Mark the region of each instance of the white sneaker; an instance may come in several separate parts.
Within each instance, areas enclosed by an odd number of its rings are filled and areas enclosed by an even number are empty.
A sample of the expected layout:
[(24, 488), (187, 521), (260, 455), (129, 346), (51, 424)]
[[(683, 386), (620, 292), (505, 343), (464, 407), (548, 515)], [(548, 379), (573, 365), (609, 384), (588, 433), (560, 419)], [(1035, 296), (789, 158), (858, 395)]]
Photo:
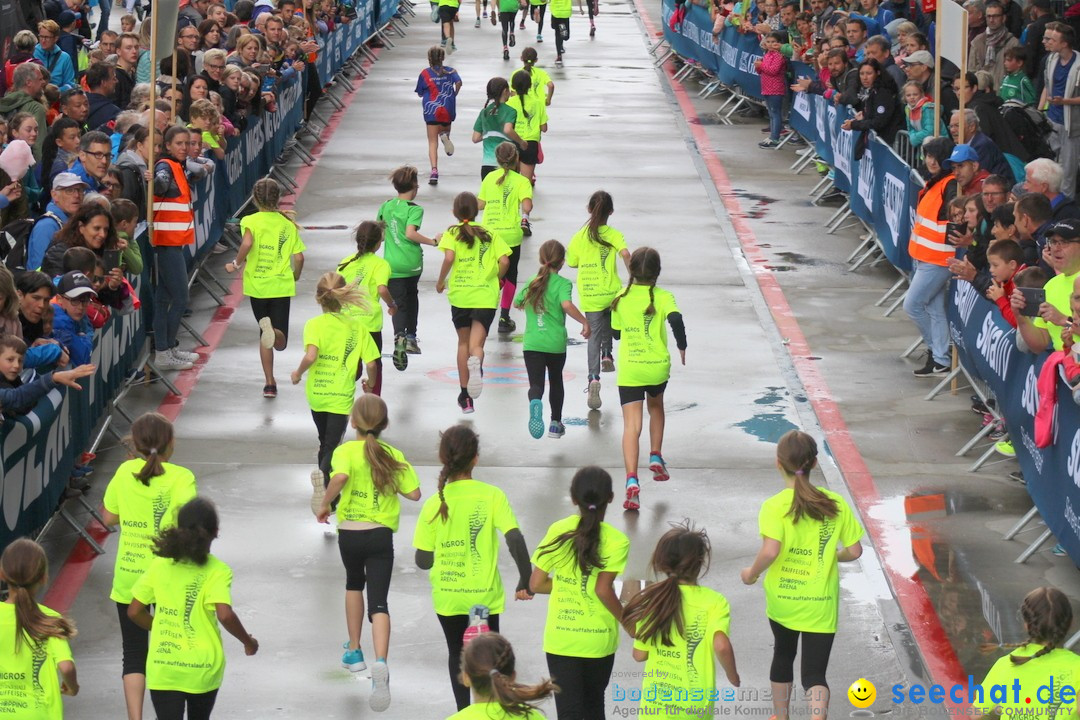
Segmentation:
[(310, 478), (313, 490), (311, 500), (311, 509), (314, 515), (318, 515), (325, 497), (324, 475), (321, 470), (317, 469), (311, 472)]
[(182, 360), (173, 355), (170, 351), (159, 351), (155, 353), (154, 365), (160, 372), (191, 369), (193, 367), (193, 363)]
[(440, 136), (445, 152), (447, 156), (451, 156), (454, 154), (455, 148), (453, 143), (450, 138), (449, 133), (441, 133)]
[(263, 348), (268, 349), (272, 348), (275, 343), (275, 332), (269, 317), (264, 317), (259, 320), (258, 324), (260, 329), (260, 343)]
[(211, 253), (216, 255), (228, 252), (229, 248), (225, 243), (219, 242), (214, 245), (211, 251)]
[(174, 357), (181, 361), (193, 364), (200, 360), (201, 356), (197, 353), (182, 351), (178, 347), (174, 347), (171, 351)]
[(467, 361), (467, 366), (469, 374), (467, 389), (470, 397), (474, 399), (478, 398), (481, 394), (483, 389), (483, 382), (481, 372), (481, 363), (479, 358), (475, 356), (470, 356)]
[(387, 664), (383, 661), (377, 661), (371, 666), (372, 692), (369, 698), (369, 704), (371, 709), (376, 712), (383, 712), (389, 708), (391, 701), (391, 697), (389, 687), (389, 672)]

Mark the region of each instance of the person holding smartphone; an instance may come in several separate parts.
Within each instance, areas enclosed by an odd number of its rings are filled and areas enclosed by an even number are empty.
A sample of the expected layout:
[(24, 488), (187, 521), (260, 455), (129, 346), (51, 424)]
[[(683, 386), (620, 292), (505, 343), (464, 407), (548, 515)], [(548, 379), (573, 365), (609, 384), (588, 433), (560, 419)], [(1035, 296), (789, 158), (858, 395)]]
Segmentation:
[(1064, 345), (1063, 335), (1072, 328), (1073, 320), (1071, 306), (1071, 297), (1075, 281), (1080, 275), (1080, 219), (1068, 219), (1055, 224), (1048, 230), (1047, 249), (1051, 265), (1059, 269), (1059, 273), (1048, 281), (1044, 288), (1046, 300), (1039, 305), (1038, 317), (1031, 317), (1027, 299), (1021, 288), (1015, 288), (1011, 295), (1011, 304), (1018, 322), (1018, 331), (1028, 350), (1034, 353), (1040, 353), (1048, 349), (1062, 350)]

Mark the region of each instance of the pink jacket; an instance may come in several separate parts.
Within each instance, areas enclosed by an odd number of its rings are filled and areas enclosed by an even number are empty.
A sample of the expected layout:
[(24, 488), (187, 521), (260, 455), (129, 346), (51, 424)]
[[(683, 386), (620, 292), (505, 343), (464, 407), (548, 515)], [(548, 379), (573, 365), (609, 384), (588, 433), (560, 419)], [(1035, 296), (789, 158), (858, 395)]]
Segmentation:
[(1037, 383), (1037, 390), (1039, 397), (1039, 405), (1034, 421), (1035, 443), (1038, 448), (1046, 448), (1054, 443), (1054, 425), (1056, 413), (1058, 369), (1065, 361), (1066, 353), (1062, 351), (1057, 351), (1050, 354), (1041, 369)]
[(761, 62), (759, 73), (762, 95), (785, 95), (787, 91), (786, 71), (787, 61), (779, 51), (774, 50), (766, 53)]

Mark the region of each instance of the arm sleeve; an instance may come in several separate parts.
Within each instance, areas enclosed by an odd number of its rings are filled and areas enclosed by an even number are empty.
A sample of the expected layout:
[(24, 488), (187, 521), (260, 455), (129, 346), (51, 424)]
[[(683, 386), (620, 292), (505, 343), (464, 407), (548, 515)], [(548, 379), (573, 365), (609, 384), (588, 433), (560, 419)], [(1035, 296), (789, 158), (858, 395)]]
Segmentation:
[(62, 351), (59, 345), (52, 343), (27, 348), (24, 360), (24, 366), (31, 369), (51, 365), (55, 363), (60, 357)]
[(1008, 297), (1002, 296), (995, 301), (1001, 313), (1006, 320), (1013, 328), (1017, 327), (1018, 322), (1016, 318), (1012, 307)]
[(510, 553), (516, 564), (519, 572), (519, 580), (516, 590), (529, 589), (529, 582), (531, 574), (531, 565), (529, 555), (525, 541), (520, 529), (514, 528), (506, 533), (505, 537)]
[(49, 217), (35, 224), (29, 237), (27, 250), (26, 265), (28, 269), (41, 267), (46, 252), (56, 231), (55, 223)]
[(11, 410), (24, 408), (26, 413), (45, 395), (55, 387), (51, 372), (36, 379), (30, 383), (26, 383), (16, 388), (0, 388), (0, 407)]
[(668, 321), (671, 327), (676, 340), (677, 349), (684, 350), (687, 348), (687, 343), (684, 322), (680, 312), (673, 312), (668, 315)]
[(170, 167), (164, 163), (158, 163), (155, 169), (153, 184), (153, 191), (155, 196), (166, 196), (169, 192), (173, 184), (173, 176)]

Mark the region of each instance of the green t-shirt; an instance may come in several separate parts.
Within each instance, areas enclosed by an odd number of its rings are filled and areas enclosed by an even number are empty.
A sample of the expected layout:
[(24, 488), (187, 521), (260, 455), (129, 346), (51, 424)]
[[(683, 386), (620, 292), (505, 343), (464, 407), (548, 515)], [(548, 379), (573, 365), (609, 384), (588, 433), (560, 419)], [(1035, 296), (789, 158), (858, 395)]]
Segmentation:
[(499, 0), (499, 12), (515, 12), (520, 9), (518, 0)]
[(177, 513), (180, 507), (197, 495), (196, 479), (189, 469), (163, 462), (164, 474), (151, 478), (148, 487), (134, 476), (145, 466), (146, 460), (138, 458), (122, 462), (107, 487), (103, 501), (106, 510), (120, 517), (120, 530), (110, 600), (121, 603), (131, 603), (131, 588), (153, 560), (153, 546), (161, 531), (175, 525)]
[[(1057, 309), (1066, 316), (1071, 316), (1071, 296), (1075, 280), (1080, 274), (1076, 273), (1069, 275), (1056, 275), (1047, 282), (1044, 287), (1046, 294), (1046, 302)], [(1063, 350), (1062, 332), (1063, 328), (1048, 322), (1040, 317), (1036, 317), (1032, 319), (1034, 326), (1047, 330), (1051, 338), (1054, 350)]]
[(548, 122), (545, 100), (530, 93), (525, 96), (524, 100), (519, 96), (513, 96), (509, 99), (507, 104), (514, 108), (518, 115), (515, 130), (524, 140), (540, 142), (542, 133), (540, 127)]
[[(999, 658), (991, 668), (981, 684), (983, 695), (981, 703), (976, 695), (973, 705), (987, 715), (996, 707), (1002, 707), (1003, 717), (1016, 718), (1077, 718), (1078, 706), (1073, 692), (1072, 702), (1061, 704), (1061, 691), (1064, 685), (1075, 689), (1080, 681), (1080, 656), (1070, 650), (1057, 648), (1042, 656), (1019, 665), (1013, 663), (1008, 654)], [(1030, 657), (1044, 648), (1040, 645), (1028, 643), (1012, 652), (1019, 657)], [(1015, 702), (1013, 684), (1016, 679), (1020, 682), (1019, 702)], [(1006, 686), (1004, 690), (992, 691), (994, 685)], [(1053, 698), (1049, 695), (1052, 677)], [(1031, 704), (1024, 702), (1030, 698)]]
[(495, 150), (501, 142), (514, 142), (503, 132), (507, 123), (512, 127), (516, 125), (517, 117), (517, 111), (504, 103), (499, 105), (497, 111), (492, 115), (491, 106), (485, 106), (480, 112), (473, 126), (473, 130), (481, 134), (483, 139), (482, 143), (483, 151), (482, 166), (498, 166), (495, 157)]
[(372, 253), (368, 253), (359, 257), (351, 256), (343, 259), (339, 264), (338, 271), (348, 283), (357, 282), (366, 292), (370, 310), (366, 313), (358, 313), (368, 330), (372, 332), (380, 332), (383, 327), (383, 315), (379, 289), (386, 286), (390, 277), (390, 265), (386, 260)]
[(612, 310), (611, 327), (622, 332), (618, 347), (617, 385), (622, 386), (647, 386), (661, 384), (667, 381), (670, 375), (670, 356), (667, 345), (667, 331), (666, 322), (668, 315), (679, 310), (671, 293), (658, 287), (654, 288), (652, 293), (654, 312), (651, 316), (645, 313), (650, 301), (650, 287), (636, 284), (630, 286), (628, 293), (619, 299), (617, 307)]
[(355, 400), (358, 363), (370, 363), (381, 356), (361, 318), (341, 313), (324, 313), (307, 321), (304, 328), (304, 346), (315, 345), (318, 349), (318, 357), (308, 371), (305, 388), (310, 409), (314, 411), (348, 415)]
[(242, 231), (251, 231), (253, 242), (243, 269), (243, 293), (249, 297), (262, 298), (291, 297), (295, 295), (295, 282), (291, 262), (292, 255), (303, 252), (305, 247), (300, 238), (297, 225), (279, 212), (256, 212), (243, 218), (240, 223)]
[(416, 549), (434, 552), (434, 563), (429, 573), (435, 612), (440, 615), (466, 615), (475, 604), (485, 604), (493, 614), (503, 613), (505, 603), (505, 595), (498, 567), (498, 533), (505, 534), (519, 526), (504, 491), (496, 487), (473, 479), (463, 479), (445, 484), (443, 492), (448, 508), (449, 519), (444, 521), (438, 514), (441, 500), (437, 493), (425, 502), (417, 521), (413, 542)]
[(575, 233), (569, 243), (566, 256), (567, 265), (577, 268), (577, 287), (581, 311), (586, 312), (596, 312), (607, 310), (616, 296), (621, 292), (622, 287), (617, 268), (621, 252), (627, 249), (623, 233), (607, 225), (602, 225), (598, 231), (601, 238), (612, 246), (605, 246), (590, 239), (588, 227), (584, 227)]
[(438, 246), (440, 250), (454, 252), (453, 266), (447, 279), (449, 301), (452, 306), (462, 308), (497, 308), (499, 301), (499, 258), (510, 255), (511, 249), (492, 232), (492, 240), (486, 243), (476, 240), (471, 247), (459, 239), (458, 226), (452, 226), (443, 234)]
[(485, 702), (475, 703), (447, 718), (447, 720), (545, 720), (545, 715), (537, 710), (530, 710), (524, 715), (517, 714), (513, 715), (508, 713), (496, 702)]
[[(714, 637), (717, 632), (729, 633), (730, 611), (726, 597), (712, 589), (694, 585), (680, 585), (684, 634), (680, 636), (673, 623), (671, 635), (672, 646), (662, 646), (659, 637), (654, 637), (650, 642), (634, 641), (634, 649), (648, 651), (648, 657), (645, 663), (641, 706), (643, 713), (661, 717), (699, 718), (711, 717), (715, 690), (715, 678)], [(643, 621), (638, 623), (638, 631), (643, 625)]]
[(764, 583), (767, 617), (789, 629), (803, 632), (834, 633), (837, 626), (839, 591), (837, 548), (851, 546), (862, 537), (864, 531), (844, 499), (836, 493), (824, 488), (818, 488), (837, 503), (838, 514), (834, 517), (819, 522), (805, 515), (795, 524), (789, 515), (794, 489), (786, 488), (764, 502), (759, 513), (759, 532), (764, 537), (778, 540), (781, 545), (781, 553), (766, 572)]
[(384, 236), (384, 256), (390, 267), (390, 278), (414, 277), (421, 274), (423, 267), (423, 251), (421, 246), (406, 237), (407, 228), (414, 225), (418, 230), (423, 220), (424, 210), (414, 202), (395, 198), (383, 203), (376, 218), (386, 224)]
[[(332, 454), (331, 476), (343, 474), (349, 477), (342, 489), (336, 512), (339, 523), (344, 522), (371, 522), (386, 526), (396, 533), (399, 527), (400, 511), (400, 501), (397, 493), (384, 494), (376, 492), (370, 466), (365, 456), (365, 440), (356, 440), (343, 443)], [(379, 441), (395, 460), (406, 463), (397, 478), (400, 493), (408, 493), (419, 488), (418, 475), (399, 450), (386, 443)]]
[[(565, 325), (565, 312), (562, 307), (562, 303), (571, 300), (571, 282), (554, 272), (549, 275), (547, 287), (543, 297), (543, 314), (538, 314), (531, 303), (525, 304), (526, 324), (523, 343), (523, 350), (559, 354), (566, 352), (567, 340), (567, 333)], [(535, 277), (520, 286), (514, 301), (515, 306), (524, 301), (526, 292)]]
[[(547, 86), (551, 81), (551, 77), (546, 71), (539, 67), (534, 65), (531, 71), (531, 91), (541, 103), (546, 106), (547, 94)], [(511, 74), (511, 82), (514, 75), (519, 72), (530, 72), (523, 67)], [(533, 2), (533, 4), (546, 4), (546, 2), (537, 3)]]
[(599, 556), (602, 564), (584, 577), (574, 551), (572, 541), (564, 543), (552, 552), (542, 552), (545, 546), (561, 535), (576, 530), (581, 519), (579, 515), (572, 515), (551, 525), (533, 555), (532, 563), (551, 577), (552, 587), (544, 633), (543, 649), (546, 653), (581, 658), (600, 658), (612, 655), (618, 647), (619, 635), (618, 621), (596, 596), (597, 578), (600, 572), (622, 573), (628, 558), (629, 542), (627, 536), (604, 521), (600, 526)]
[(552, 17), (562, 19), (570, 18), (572, 14), (572, 4), (571, 0), (551, 0), (550, 5), (550, 10)]
[(483, 179), (477, 198), (485, 203), (482, 212), (482, 224), (489, 232), (512, 248), (520, 246), (523, 239), (521, 205), (524, 200), (532, 198), (533, 189), (530, 181), (515, 171), (506, 171), (497, 168)]
[(224, 563), (211, 554), (204, 565), (156, 557), (133, 589), (134, 598), (146, 605), (156, 605), (146, 665), (146, 688), (153, 690), (176, 691), (197, 694), (211, 692), (221, 686), (225, 665), (225, 661), (215, 604), (231, 604), (232, 570)]
[[(40, 643), (30, 640), (25, 634), (17, 650), (15, 646), (16, 620), (15, 605), (0, 601), (0, 711), (0, 717), (24, 720), (61, 720), (64, 714), (57, 667), (59, 663), (73, 660), (68, 640), (63, 638), (50, 638)], [(59, 613), (38, 603), (38, 608), (49, 617), (59, 617)]]

